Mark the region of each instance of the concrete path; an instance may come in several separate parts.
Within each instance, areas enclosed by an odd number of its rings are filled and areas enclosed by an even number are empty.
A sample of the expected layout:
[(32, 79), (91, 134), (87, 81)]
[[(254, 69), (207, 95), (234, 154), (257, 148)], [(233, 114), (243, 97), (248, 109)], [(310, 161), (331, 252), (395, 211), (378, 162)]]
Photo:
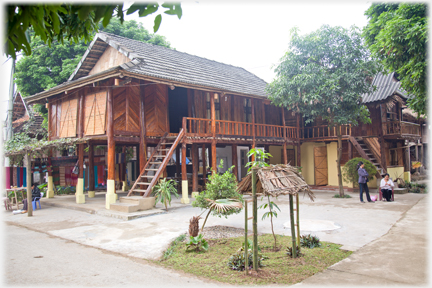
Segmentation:
[[(370, 270), (377, 272), (376, 280), (383, 284), (389, 279), (402, 283), (425, 283), (427, 242), (426, 238), (427, 232), (425, 228), (427, 224), (426, 201), (428, 196), (424, 194), (395, 194), (395, 202), (360, 203), (357, 193), (347, 193), (354, 198), (342, 199), (332, 198), (335, 192), (314, 191), (316, 196), (315, 202), (311, 202), (308, 197), (300, 196), (300, 222), (301, 234), (312, 234), (318, 236), (321, 240), (341, 244), (343, 249), (357, 251), (350, 257), (341, 263), (351, 263), (352, 275), (369, 275)], [(158, 259), (173, 239), (188, 230), (189, 219), (201, 213), (201, 209), (180, 204), (178, 199), (174, 199), (173, 207), (178, 207), (165, 212), (160, 205), (155, 208), (157, 214), (128, 221), (100, 215), (105, 206), (92, 203), (94, 211), (88, 213), (83, 211), (47, 206), (42, 202), (43, 209), (34, 211), (33, 218), (23, 214), (13, 215), (9, 212), (4, 212), (4, 219), (8, 224), (20, 226), (82, 244), (132, 257), (147, 259)], [(289, 235), (289, 205), (288, 196), (282, 196), (274, 200), (282, 211), (274, 221), (275, 233)], [(206, 226), (220, 225), (244, 228), (244, 213), (227, 218), (209, 217)], [(378, 274), (383, 264), (392, 266), (394, 261), (400, 262), (400, 272), (393, 266), (392, 270), (403, 278), (399, 280), (395, 277), (379, 278)], [(408, 259), (423, 266), (417, 266), (416, 280), (406, 275), (409, 269), (403, 269), (409, 262), (401, 251), (407, 251), (411, 249)], [(259, 232), (271, 233), (270, 220), (258, 221)], [(369, 247), (379, 241), (388, 242), (393, 249), (385, 249), (385, 245), (380, 244), (369, 252), (373, 257), (368, 254)], [(409, 220), (417, 225), (409, 225), (408, 219), (411, 214), (418, 215), (418, 219)], [(399, 235), (397, 239), (385, 240), (388, 235)], [(334, 270), (334, 266), (325, 273), (343, 273)], [(259, 210), (259, 220), (265, 211)], [(381, 262), (374, 260), (374, 256), (383, 260)], [(366, 276), (363, 276), (363, 281), (368, 281)], [(258, 204), (264, 203), (265, 199)]]

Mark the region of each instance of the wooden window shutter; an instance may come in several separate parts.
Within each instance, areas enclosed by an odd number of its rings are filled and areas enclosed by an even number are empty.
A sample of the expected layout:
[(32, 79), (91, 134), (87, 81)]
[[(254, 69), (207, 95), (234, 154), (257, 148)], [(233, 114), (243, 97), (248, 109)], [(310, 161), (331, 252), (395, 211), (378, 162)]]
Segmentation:
[(104, 92), (100, 92), (95, 94), (87, 95), (85, 101), (85, 112), (84, 131), (84, 135), (98, 135), (105, 134), (106, 120), (106, 104), (107, 94), (105, 90)]
[(59, 137), (63, 138), (68, 137), (76, 137), (77, 121), (78, 103), (78, 99), (76, 98), (74, 99), (66, 100), (61, 103), (60, 127), (59, 136)]

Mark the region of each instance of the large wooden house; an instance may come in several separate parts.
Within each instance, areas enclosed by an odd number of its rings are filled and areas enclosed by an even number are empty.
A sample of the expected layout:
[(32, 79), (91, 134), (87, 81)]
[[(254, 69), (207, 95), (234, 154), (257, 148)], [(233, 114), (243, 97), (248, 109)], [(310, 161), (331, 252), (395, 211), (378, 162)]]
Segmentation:
[[(335, 147), (336, 134), (334, 129), (319, 121), (305, 127), (301, 115), (271, 104), (265, 92), (266, 82), (242, 68), (232, 66), (163, 47), (153, 45), (106, 33), (98, 33), (68, 81), (56, 87), (26, 98), (27, 103), (46, 103), (49, 113), (49, 139), (71, 137), (84, 139), (85, 143), (78, 145), (77, 151), (79, 167), (83, 166), (85, 154), (88, 160), (89, 198), (94, 194), (94, 146), (106, 144), (107, 188), (107, 209), (116, 202), (115, 187), (117, 155), (116, 148), (121, 151), (123, 147), (133, 147), (136, 152), (139, 172), (128, 196), (136, 194), (147, 196), (160, 176), (180, 177), (183, 203), (188, 203), (188, 192), (197, 192), (205, 185), (207, 165), (216, 172), (220, 159), (224, 160), (224, 170), (233, 165), (233, 172), (239, 181), (246, 173), (244, 166), (248, 160), (246, 153), (251, 147), (261, 147), (273, 154), (270, 163), (289, 163), (303, 167), (303, 174), (309, 185), (332, 185)], [(342, 127), (344, 138), (344, 161), (358, 154), (370, 158), (372, 154), (384, 171), (395, 163), (405, 165), (406, 159), (400, 156), (406, 136), (412, 141), (421, 139), (420, 125), (402, 121), (402, 110), (406, 96), (396, 88), (392, 92), (365, 97), (364, 102), (370, 107), (373, 124), (354, 127), (346, 126)], [(77, 203), (84, 203), (82, 172), (81, 168), (77, 185)], [(326, 172), (320, 163), (329, 163)], [(121, 175), (126, 174), (120, 165), (118, 169)], [(168, 163), (176, 160), (170, 171)], [(90, 150), (85, 153), (83, 148), (88, 145)], [(381, 79), (387, 76), (377, 76), (375, 82)]]

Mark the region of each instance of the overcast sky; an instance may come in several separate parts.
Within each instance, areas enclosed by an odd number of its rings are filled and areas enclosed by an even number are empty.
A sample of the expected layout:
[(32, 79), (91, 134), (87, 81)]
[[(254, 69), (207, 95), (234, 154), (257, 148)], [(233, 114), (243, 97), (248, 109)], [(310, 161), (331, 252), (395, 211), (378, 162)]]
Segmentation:
[[(183, 17), (179, 20), (176, 16), (163, 14), (161, 26), (157, 33), (166, 37), (172, 47), (180, 51), (228, 64), (241, 67), (253, 73), (267, 82), (271, 82), (274, 77), (273, 67), (287, 50), (289, 38), (289, 32), (291, 28), (298, 27), (301, 33), (308, 33), (317, 29), (324, 24), (349, 28), (352, 24), (362, 28), (367, 24), (367, 19), (364, 15), (365, 10), (371, 5), (370, 1), (256, 1), (210, 1), (190, 1), (182, 2)], [(2, 94), (1, 109), (3, 114), (1, 119), (5, 119), (5, 115), (7, 108), (7, 98), (9, 89), (10, 61), (3, 64), (5, 60), (2, 54), (1, 66), (2, 74), (1, 80)], [(147, 29), (152, 33), (154, 17), (158, 14), (140, 18), (135, 13), (125, 19), (128, 20), (134, 19), (142, 22)]]

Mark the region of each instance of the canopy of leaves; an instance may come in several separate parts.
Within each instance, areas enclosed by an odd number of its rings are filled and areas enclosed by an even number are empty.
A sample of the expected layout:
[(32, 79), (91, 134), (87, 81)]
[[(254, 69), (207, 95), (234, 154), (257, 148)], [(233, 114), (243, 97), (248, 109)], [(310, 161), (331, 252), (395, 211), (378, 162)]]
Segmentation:
[(408, 105), (419, 114), (427, 115), (427, 91), (426, 87), (427, 55), (428, 29), (427, 6), (423, 3), (384, 3), (382, 4), (373, 4), (365, 13), (369, 20), (368, 24), (363, 30), (363, 35), (366, 41), (366, 44), (375, 56), (381, 60), (384, 67), (388, 72), (396, 72), (403, 88), (412, 96), (408, 101)]
[[(16, 71), (14, 75), (18, 90), (24, 97), (38, 93), (56, 86), (67, 81), (70, 76), (74, 71), (89, 45), (82, 40), (77, 43), (62, 43), (56, 40), (49, 46), (45, 44), (40, 37), (33, 37), (30, 45), (33, 52), (31, 55), (23, 57), (16, 62)], [(149, 33), (141, 24), (133, 20), (129, 21), (124, 21), (122, 25), (119, 19), (112, 19), (109, 25), (105, 28), (100, 24), (100, 30), (132, 39), (170, 48), (170, 43), (162, 36)], [(32, 31), (31, 35), (35, 35)]]
[[(32, 51), (30, 44), (30, 38), (27, 32), (30, 28), (35, 32), (34, 36), (38, 36), (46, 44), (50, 46), (55, 41), (59, 42), (63, 44), (64, 39), (76, 43), (82, 40), (88, 42), (97, 30), (100, 21), (105, 28), (110, 23), (111, 19), (114, 15), (123, 23), (124, 17), (123, 4), (108, 3), (101, 5), (82, 5), (60, 4), (25, 4), (17, 5), (10, 4), (6, 6), (7, 29), (4, 41), (6, 55), (16, 58), (16, 53), (23, 50), (26, 55), (30, 55)], [(132, 14), (138, 11), (139, 17), (145, 17), (158, 11), (160, 7), (158, 3), (133, 3), (126, 11), (126, 15)], [(181, 5), (178, 3), (163, 3), (164, 14), (175, 15), (180, 19), (182, 15)], [(155, 33), (159, 28), (162, 20), (162, 15), (158, 14), (155, 18), (153, 29)]]
[(284, 106), (288, 109), (302, 114), (307, 118), (306, 123), (311, 122), (317, 117), (321, 117), (331, 125), (350, 124), (357, 125), (359, 120), (366, 123), (370, 122), (369, 113), (365, 105), (362, 105), (361, 95), (372, 91), (372, 85), (365, 79), (375, 76), (379, 68), (377, 62), (372, 59), (368, 50), (363, 45), (359, 29), (353, 26), (349, 30), (341, 27), (332, 27), (325, 25), (316, 31), (303, 36), (299, 34), (298, 29), (292, 29), (291, 34), (291, 39), (288, 50), (275, 70), (276, 74), (276, 79), (268, 85), (267, 90), (273, 103), (279, 106)]

